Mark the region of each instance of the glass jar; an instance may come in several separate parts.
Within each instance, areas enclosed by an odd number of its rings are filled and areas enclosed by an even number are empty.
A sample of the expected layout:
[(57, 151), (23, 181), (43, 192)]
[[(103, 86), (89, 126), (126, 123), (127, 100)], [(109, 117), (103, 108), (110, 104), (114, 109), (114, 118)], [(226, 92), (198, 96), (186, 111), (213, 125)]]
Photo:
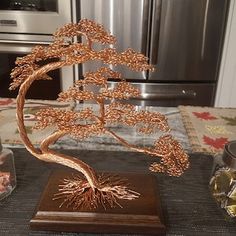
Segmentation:
[(7, 196), (13, 191), (16, 186), (16, 176), (15, 172), (14, 159), (13, 152), (10, 150), (2, 147), (1, 143), (1, 139), (0, 141), (0, 200), (1, 200)]
[(224, 209), (230, 217), (236, 217), (236, 140), (230, 142), (225, 145), (224, 149), (223, 154), (218, 154), (215, 156), (213, 169), (212, 176), (209, 183), (211, 192), (214, 198), (220, 207)]

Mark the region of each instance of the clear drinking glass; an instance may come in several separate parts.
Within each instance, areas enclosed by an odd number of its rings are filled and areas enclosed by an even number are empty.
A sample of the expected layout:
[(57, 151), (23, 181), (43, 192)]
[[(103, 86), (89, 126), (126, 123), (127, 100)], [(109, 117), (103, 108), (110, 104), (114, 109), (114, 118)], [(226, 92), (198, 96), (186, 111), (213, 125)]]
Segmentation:
[(15, 169), (13, 152), (10, 150), (2, 147), (1, 143), (1, 139), (0, 142), (0, 200), (1, 200), (7, 196), (13, 191), (16, 186), (16, 178)]

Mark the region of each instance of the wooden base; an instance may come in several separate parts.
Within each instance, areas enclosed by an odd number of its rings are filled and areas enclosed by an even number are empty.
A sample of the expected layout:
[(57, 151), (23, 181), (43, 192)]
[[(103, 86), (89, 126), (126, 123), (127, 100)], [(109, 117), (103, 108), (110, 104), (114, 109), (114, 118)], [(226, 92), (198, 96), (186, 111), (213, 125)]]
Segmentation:
[(154, 176), (145, 174), (117, 173), (121, 177), (126, 178), (131, 189), (140, 193), (141, 195), (137, 200), (120, 200), (119, 202), (124, 208), (119, 207), (105, 210), (102, 206), (97, 209), (74, 211), (73, 209), (63, 206), (59, 208), (61, 202), (58, 200), (52, 200), (55, 193), (57, 193), (58, 185), (62, 179), (71, 176), (71, 172), (65, 172), (59, 171), (52, 174), (42, 196), (36, 213), (32, 219), (30, 225), (32, 230), (37, 230), (73, 232), (107, 233), (125, 233), (146, 234), (165, 235), (165, 228), (161, 211), (159, 198), (157, 194), (157, 184)]

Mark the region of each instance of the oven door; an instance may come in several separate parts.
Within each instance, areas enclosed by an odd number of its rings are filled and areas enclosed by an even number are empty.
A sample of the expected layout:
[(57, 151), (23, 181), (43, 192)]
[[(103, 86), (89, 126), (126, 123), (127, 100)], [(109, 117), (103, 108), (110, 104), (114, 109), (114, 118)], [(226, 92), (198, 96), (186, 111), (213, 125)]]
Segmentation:
[(31, 34), (52, 34), (57, 28), (62, 26), (67, 23), (71, 22), (72, 19), (71, 14), (71, 1), (59, 0), (30, 0), (26, 1), (20, 0), (0, 0), (0, 32), (3, 33)]
[[(0, 97), (8, 97), (15, 98), (19, 90), (9, 91), (9, 86), (12, 81), (10, 77), (10, 73), (15, 66), (15, 61), (17, 57), (21, 57), (27, 54), (31, 51), (32, 47), (36, 45), (36, 42), (22, 41), (19, 42), (6, 40), (0, 42)], [(64, 91), (73, 85), (74, 79), (74, 72), (75, 70), (73, 66), (69, 67), (64, 67), (60, 69), (49, 72), (48, 75), (54, 79), (50, 80), (38, 80), (34, 82), (27, 93), (26, 98), (33, 99), (48, 99), (53, 100), (57, 98), (58, 94), (62, 91)], [(47, 44), (46, 42), (42, 43), (43, 45)], [(37, 42), (37, 45), (41, 44)]]

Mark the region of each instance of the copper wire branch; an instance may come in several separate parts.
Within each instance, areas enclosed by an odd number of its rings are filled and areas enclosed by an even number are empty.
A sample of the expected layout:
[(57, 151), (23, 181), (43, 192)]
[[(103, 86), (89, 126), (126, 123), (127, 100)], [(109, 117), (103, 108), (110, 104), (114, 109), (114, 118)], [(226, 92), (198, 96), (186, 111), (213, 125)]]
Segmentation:
[[(74, 86), (59, 94), (58, 101), (81, 101), (94, 100), (99, 106), (99, 112), (98, 116), (91, 108), (82, 109), (78, 111), (72, 110), (61, 110), (57, 108), (46, 108), (37, 113), (36, 117), (38, 121), (35, 125), (35, 129), (43, 129), (53, 124), (56, 130), (42, 141), (39, 149), (35, 148), (29, 139), (25, 128), (23, 111), (25, 103), (25, 96), (32, 83), (36, 80), (44, 79), (52, 79), (46, 74), (50, 71), (62, 68), (62, 67), (97, 60), (101, 61), (105, 64), (124, 65), (133, 70), (137, 71), (152, 70), (152, 66), (148, 64), (148, 58), (141, 54), (130, 49), (120, 53), (114, 48), (107, 48), (97, 51), (93, 49), (93, 43), (110, 44), (115, 44), (115, 37), (105, 30), (103, 26), (87, 19), (83, 19), (77, 24), (68, 24), (57, 30), (54, 36), (54, 42), (48, 46), (37, 46), (33, 48), (31, 53), (16, 60), (16, 65), (11, 74), (13, 80), (10, 89), (20, 88), (16, 101), (17, 105), (17, 121), (19, 133), (26, 148), (32, 155), (43, 161), (57, 163), (71, 168), (80, 172), (83, 176), (76, 176), (64, 180), (59, 187), (59, 193), (55, 195), (55, 200), (62, 199), (61, 205), (72, 206), (75, 210), (82, 207), (95, 208), (99, 205), (112, 207), (120, 205), (118, 199), (132, 200), (138, 198), (140, 194), (127, 187), (127, 183), (119, 178), (112, 176), (97, 175), (91, 167), (79, 159), (59, 153), (50, 149), (50, 145), (66, 135), (82, 140), (95, 135), (106, 134), (110, 135), (122, 144), (132, 150), (153, 156), (158, 157), (160, 161), (151, 165), (150, 170), (158, 172), (165, 172), (173, 176), (179, 176), (189, 167), (188, 156), (177, 141), (169, 134), (169, 128), (166, 117), (159, 113), (153, 113), (146, 111), (135, 111), (134, 106), (120, 101), (139, 96), (140, 91), (122, 78), (121, 74), (106, 67), (102, 67), (96, 71), (85, 73), (84, 79), (75, 82)], [(138, 132), (149, 134), (158, 130), (167, 133), (159, 138), (152, 147), (139, 147), (130, 143), (109, 128), (109, 124), (118, 124), (116, 123), (132, 127), (137, 127)], [(108, 77), (118, 80), (117, 84), (113, 89), (108, 86)], [(95, 85), (101, 88), (98, 93), (89, 90), (87, 85)], [(84, 37), (86, 41), (81, 43), (73, 42), (73, 37)], [(109, 105), (105, 105), (105, 101), (110, 101)], [(46, 62), (51, 59), (57, 62)]]

